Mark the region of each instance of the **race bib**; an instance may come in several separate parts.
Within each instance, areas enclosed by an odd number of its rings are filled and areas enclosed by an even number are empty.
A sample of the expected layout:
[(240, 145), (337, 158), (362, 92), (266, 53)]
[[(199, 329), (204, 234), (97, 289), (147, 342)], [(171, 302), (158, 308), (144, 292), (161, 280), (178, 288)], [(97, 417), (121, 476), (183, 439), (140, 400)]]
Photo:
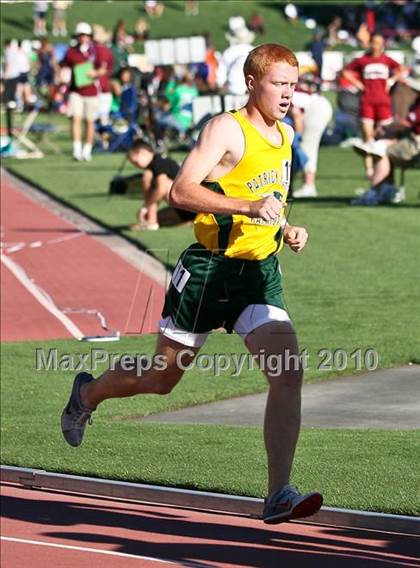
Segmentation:
[(173, 273), (171, 281), (176, 290), (181, 293), (189, 279), (191, 277), (191, 273), (184, 267), (181, 261), (179, 261)]

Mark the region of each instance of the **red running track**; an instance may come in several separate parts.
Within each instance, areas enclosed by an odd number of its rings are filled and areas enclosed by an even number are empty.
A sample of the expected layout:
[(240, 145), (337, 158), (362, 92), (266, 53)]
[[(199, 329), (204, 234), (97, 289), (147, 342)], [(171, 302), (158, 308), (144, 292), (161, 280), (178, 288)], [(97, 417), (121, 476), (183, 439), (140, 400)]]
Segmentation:
[(126, 568), (137, 567), (180, 566), (230, 568), (244, 567), (255, 568), (364, 568), (419, 567), (420, 537), (406, 535), (295, 523), (286, 523), (268, 527), (259, 520), (242, 517), (157, 506), (48, 491), (27, 489), (11, 484), (2, 484), (2, 568), (18, 568), (29, 565), (33, 568), (55, 565), (61, 568), (91, 568), (95, 566)]
[(25, 288), (8, 265), (2, 262), (2, 337), (3, 341), (40, 340), (71, 337), (70, 331), (36, 299), (36, 292), (45, 298), (45, 292), (62, 313), (79, 328), (83, 335), (109, 335), (101, 326), (100, 319), (94, 314), (88, 314), (85, 310), (94, 310), (102, 313), (110, 330), (118, 330), (123, 334), (155, 332), (163, 303), (164, 289), (144, 272), (140, 272), (100, 242), (30, 198), (22, 191), (13, 185), (9, 178), (3, 178), (2, 183), (2, 254), (17, 267), (23, 278), (32, 283), (32, 292)]

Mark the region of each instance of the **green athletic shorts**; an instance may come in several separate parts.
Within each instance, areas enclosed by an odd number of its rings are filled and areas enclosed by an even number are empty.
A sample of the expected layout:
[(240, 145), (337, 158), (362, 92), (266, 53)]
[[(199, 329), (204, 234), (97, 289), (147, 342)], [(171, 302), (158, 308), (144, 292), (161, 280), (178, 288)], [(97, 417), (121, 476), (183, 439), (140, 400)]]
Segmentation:
[(271, 256), (261, 261), (234, 259), (213, 253), (197, 242), (186, 249), (181, 255), (173, 274), (170, 287), (167, 293), (162, 314), (163, 319), (170, 317), (175, 328), (197, 334), (206, 333), (223, 326), (230, 334), (236, 322), (243, 311), (250, 305), (268, 305), (278, 309), (286, 315), (270, 319), (288, 320), (283, 294), (279, 264), (276, 256)]

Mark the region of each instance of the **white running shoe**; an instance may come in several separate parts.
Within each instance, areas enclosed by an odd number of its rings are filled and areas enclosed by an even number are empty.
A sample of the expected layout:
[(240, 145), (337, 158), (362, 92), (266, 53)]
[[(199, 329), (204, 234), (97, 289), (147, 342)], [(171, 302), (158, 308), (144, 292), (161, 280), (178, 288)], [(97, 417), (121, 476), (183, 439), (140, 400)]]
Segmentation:
[(355, 189), (354, 193), (358, 196), (360, 196), (364, 194), (367, 190), (368, 189), (361, 187), (359, 187)]
[(82, 160), (89, 161), (93, 160), (92, 159), (92, 157), (91, 150), (84, 147), (82, 153)]
[(387, 145), (384, 140), (380, 139), (381, 140), (375, 140), (370, 142), (368, 146), (369, 146), (369, 154), (373, 155), (373, 156), (381, 158), (385, 156), (386, 154)]
[(354, 151), (361, 155), (365, 156), (370, 153), (369, 152), (369, 143), (364, 142), (361, 138), (357, 138), (355, 139), (354, 139), (351, 145)]
[(404, 202), (406, 199), (406, 192), (405, 187), (401, 187), (397, 192), (393, 198), (392, 197), (391, 203), (396, 204), (398, 204)]
[(82, 152), (74, 151), (72, 156), (74, 160), (78, 161), (82, 161), (83, 159)]
[(358, 153), (365, 156), (370, 155), (380, 158), (386, 156), (386, 151), (387, 145), (384, 140), (372, 140), (368, 142), (363, 142), (361, 139), (353, 141), (352, 148)]
[(302, 198), (313, 197), (317, 197), (317, 192), (315, 186), (311, 185), (307, 185), (305, 184), (299, 189), (295, 191), (293, 191), (293, 198)]
[(288, 485), (266, 498), (262, 517), (265, 524), (275, 524), (299, 518), (311, 516), (319, 511), (323, 503), (323, 498), (321, 494), (317, 492), (310, 493), (302, 495), (293, 485)]

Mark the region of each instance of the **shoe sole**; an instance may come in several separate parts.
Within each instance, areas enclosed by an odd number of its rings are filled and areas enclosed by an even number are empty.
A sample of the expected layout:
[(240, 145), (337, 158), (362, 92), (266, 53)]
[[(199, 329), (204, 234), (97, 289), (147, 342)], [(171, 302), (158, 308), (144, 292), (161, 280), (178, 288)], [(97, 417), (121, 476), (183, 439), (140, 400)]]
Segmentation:
[(323, 496), (319, 493), (313, 493), (293, 508), (291, 512), (281, 513), (262, 518), (265, 524), (278, 524), (282, 522), (287, 522), (294, 519), (309, 517), (318, 512), (322, 506), (323, 502)]
[(312, 199), (318, 197), (318, 193), (314, 193), (316, 194), (300, 195), (295, 196), (297, 195), (292, 194), (291, 199)]
[(352, 146), (352, 149), (358, 154), (364, 157), (370, 154), (369, 153), (366, 149), (364, 149), (356, 146)]

